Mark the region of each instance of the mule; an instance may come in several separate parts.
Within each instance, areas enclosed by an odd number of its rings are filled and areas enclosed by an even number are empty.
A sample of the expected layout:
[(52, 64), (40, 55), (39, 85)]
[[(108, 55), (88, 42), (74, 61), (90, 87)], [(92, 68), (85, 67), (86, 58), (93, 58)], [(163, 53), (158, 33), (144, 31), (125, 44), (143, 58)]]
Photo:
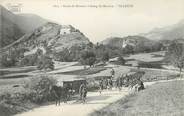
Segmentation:
[(50, 92), (54, 95), (55, 99), (55, 104), (57, 105), (55, 106), (60, 105), (61, 101), (61, 99), (65, 102), (63, 103), (67, 103), (68, 96), (69, 90), (68, 92), (68, 88), (54, 85), (53, 87), (52, 85)]

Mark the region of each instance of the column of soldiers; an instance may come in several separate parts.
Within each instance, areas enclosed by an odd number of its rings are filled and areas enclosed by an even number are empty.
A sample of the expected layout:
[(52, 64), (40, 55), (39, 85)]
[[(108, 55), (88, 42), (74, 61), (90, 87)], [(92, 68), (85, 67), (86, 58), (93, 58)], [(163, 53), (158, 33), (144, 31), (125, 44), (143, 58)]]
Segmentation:
[[(138, 91), (144, 89), (144, 85), (142, 81), (140, 79), (142, 75), (143, 77), (144, 73), (140, 72), (138, 72), (133, 75), (126, 75), (128, 74), (124, 75), (122, 74), (117, 78), (115, 80), (115, 71), (112, 67), (111, 71), (111, 75), (110, 78), (105, 78), (100, 80), (99, 83), (99, 93), (101, 94), (104, 89), (112, 90), (113, 87), (117, 88), (120, 92), (123, 86), (132, 88), (135, 87), (136, 87), (137, 92)], [(87, 90), (86, 83), (82, 83), (80, 86), (79, 90), (80, 98), (81, 99), (84, 104), (85, 102), (85, 101), (87, 94)]]
[(108, 78), (104, 79), (101, 79), (99, 82), (99, 89), (100, 95), (104, 89), (112, 90), (113, 87), (117, 88), (120, 91), (121, 90), (123, 86), (128, 87), (131, 89), (135, 86), (138, 91), (144, 89), (144, 85), (142, 81), (140, 79), (141, 75), (142, 77), (144, 73), (140, 72), (137, 72), (137, 75), (136, 73), (133, 75), (126, 75), (128, 74), (124, 75), (122, 74), (117, 78), (115, 80), (115, 73), (114, 69), (111, 69), (111, 77), (107, 79)]

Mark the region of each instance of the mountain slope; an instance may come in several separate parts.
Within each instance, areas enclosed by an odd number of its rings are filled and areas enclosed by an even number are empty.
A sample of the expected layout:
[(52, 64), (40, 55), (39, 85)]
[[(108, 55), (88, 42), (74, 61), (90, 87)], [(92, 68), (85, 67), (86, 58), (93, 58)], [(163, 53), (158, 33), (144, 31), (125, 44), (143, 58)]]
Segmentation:
[(41, 26), (46, 23), (48, 22), (48, 21), (34, 14), (18, 14), (16, 17), (15, 21), (16, 23), (19, 27), (23, 33), (27, 33), (39, 27), (40, 26)]
[(38, 48), (45, 49), (49, 47), (50, 48), (56, 52), (62, 51), (62, 50), (66, 48), (68, 49), (74, 46), (82, 46), (87, 44), (90, 42), (88, 38), (84, 36), (81, 32), (70, 25), (60, 25), (55, 23), (49, 22), (44, 25), (38, 28), (31, 32), (26, 34), (22, 37), (16, 41), (9, 45), (3, 48), (2, 50), (6, 52), (10, 50), (11, 49), (26, 49), (27, 51), (26, 55), (27, 54), (31, 54), (35, 52)]
[(15, 15), (4, 8), (5, 7), (0, 6), (0, 34), (1, 32), (0, 37), (0, 47), (4, 47), (4, 46), (8, 45), (8, 44), (13, 42), (19, 38), (23, 35), (23, 33), (19, 27), (14, 21), (15, 21), (15, 17), (16, 17)]
[(4, 47), (15, 41), (24, 35), (24, 34), (33, 30), (47, 22), (46, 20), (36, 15), (26, 14), (22, 14), (16, 15), (12, 13), (2, 6), (0, 4), (0, 48)]
[(148, 45), (152, 43), (152, 41), (144, 37), (140, 36), (128, 36), (126, 37), (121, 38), (119, 37), (115, 37), (107, 38), (107, 39), (102, 41), (101, 44), (106, 45), (112, 46), (114, 47), (123, 48), (127, 46), (127, 45), (134, 46), (135, 46), (141, 43), (144, 43)]
[(140, 35), (152, 40), (173, 40), (181, 38), (184, 38), (184, 20), (183, 20), (178, 23), (177, 24), (162, 28), (158, 28), (154, 29), (151, 31), (147, 33), (141, 34)]
[(124, 53), (126, 54), (127, 53), (132, 53), (149, 52), (157, 51), (161, 50), (162, 46), (163, 45), (159, 42), (153, 41), (141, 36), (126, 36), (128, 37), (118, 38), (120, 37), (109, 38), (101, 42), (101, 44), (106, 45), (111, 47), (116, 48), (120, 50)]

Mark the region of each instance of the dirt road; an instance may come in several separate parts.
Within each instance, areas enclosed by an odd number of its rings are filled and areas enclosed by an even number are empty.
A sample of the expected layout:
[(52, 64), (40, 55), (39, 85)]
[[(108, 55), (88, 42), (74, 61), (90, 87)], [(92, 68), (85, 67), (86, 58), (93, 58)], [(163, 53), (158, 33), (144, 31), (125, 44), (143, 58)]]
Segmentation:
[[(63, 103), (59, 106), (52, 105), (44, 106), (40, 107), (24, 113), (18, 114), (15, 116), (88, 116), (88, 115), (96, 110), (99, 110), (108, 105), (118, 100), (127, 97), (125, 96), (129, 94), (133, 91), (128, 90), (128, 88), (122, 88), (122, 90), (121, 91), (115, 90), (109, 91), (107, 90), (103, 91), (101, 95), (100, 96), (99, 92), (89, 92), (87, 98), (87, 103), (85, 104), (83, 104), (77, 101), (72, 101), (66, 104)], [(145, 82), (145, 87), (149, 86), (156, 83), (172, 81), (180, 80), (184, 80), (184, 79), (174, 79), (172, 80), (166, 80), (151, 82)]]
[(17, 114), (16, 116), (86, 116), (93, 112), (93, 111), (98, 110), (99, 110), (104, 107), (120, 99), (121, 99), (127, 95), (128, 95), (128, 91), (127, 88), (123, 88), (121, 92), (117, 91), (119, 90), (105, 91), (100, 95), (99, 92), (89, 92), (88, 95), (87, 99), (87, 103), (83, 104), (79, 102), (75, 101), (70, 101), (72, 102), (65, 104), (63, 103), (59, 106), (51, 105), (47, 106), (43, 106), (32, 110), (21, 114)]

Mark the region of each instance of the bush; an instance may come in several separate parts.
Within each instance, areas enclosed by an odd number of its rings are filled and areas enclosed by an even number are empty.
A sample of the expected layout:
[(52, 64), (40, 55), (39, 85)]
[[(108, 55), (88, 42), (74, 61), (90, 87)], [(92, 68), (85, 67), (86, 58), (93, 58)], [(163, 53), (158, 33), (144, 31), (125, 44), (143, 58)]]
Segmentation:
[(139, 67), (148, 68), (154, 68), (161, 69), (162, 67), (162, 63), (157, 61), (155, 62), (139, 62), (138, 65)]
[(46, 69), (54, 70), (54, 61), (53, 63), (52, 58), (49, 58), (51, 57), (44, 55), (46, 56), (42, 56), (39, 61), (37, 67), (39, 70), (43, 70), (41, 69), (48, 70)]
[(80, 59), (81, 57), (80, 62), (84, 65), (89, 65), (91, 68), (92, 64), (93, 66), (96, 61), (96, 57), (95, 53), (91, 50), (86, 50), (81, 52), (81, 56)]
[(51, 95), (50, 90), (50, 88), (51, 86), (56, 84), (56, 80), (51, 77), (49, 77), (45, 75), (40, 75), (40, 76), (33, 78), (24, 86), (25, 91), (18, 92), (14, 93), (4, 93), (0, 95), (0, 115), (3, 116), (9, 116), (15, 114), (19, 112), (26, 111), (35, 107), (36, 106), (38, 106), (35, 104), (40, 104), (45, 102), (52, 101), (54, 100), (55, 96)]
[(51, 95), (50, 91), (50, 87), (51, 87), (57, 83), (57, 82), (54, 78), (46, 76), (47, 75), (41, 75), (37, 77), (31, 79), (31, 82), (26, 86), (31, 89), (30, 96), (30, 100), (35, 103), (40, 104), (45, 102), (54, 100), (54, 96)]
[(124, 65), (126, 62), (126, 60), (121, 56), (118, 57), (118, 62), (122, 65)]
[(104, 62), (109, 61), (109, 53), (108, 52), (104, 52), (102, 55), (102, 61)]
[(99, 89), (99, 83), (96, 81), (95, 81), (94, 77), (93, 79), (88, 79), (87, 82), (88, 83), (87, 86), (88, 91), (95, 91)]

